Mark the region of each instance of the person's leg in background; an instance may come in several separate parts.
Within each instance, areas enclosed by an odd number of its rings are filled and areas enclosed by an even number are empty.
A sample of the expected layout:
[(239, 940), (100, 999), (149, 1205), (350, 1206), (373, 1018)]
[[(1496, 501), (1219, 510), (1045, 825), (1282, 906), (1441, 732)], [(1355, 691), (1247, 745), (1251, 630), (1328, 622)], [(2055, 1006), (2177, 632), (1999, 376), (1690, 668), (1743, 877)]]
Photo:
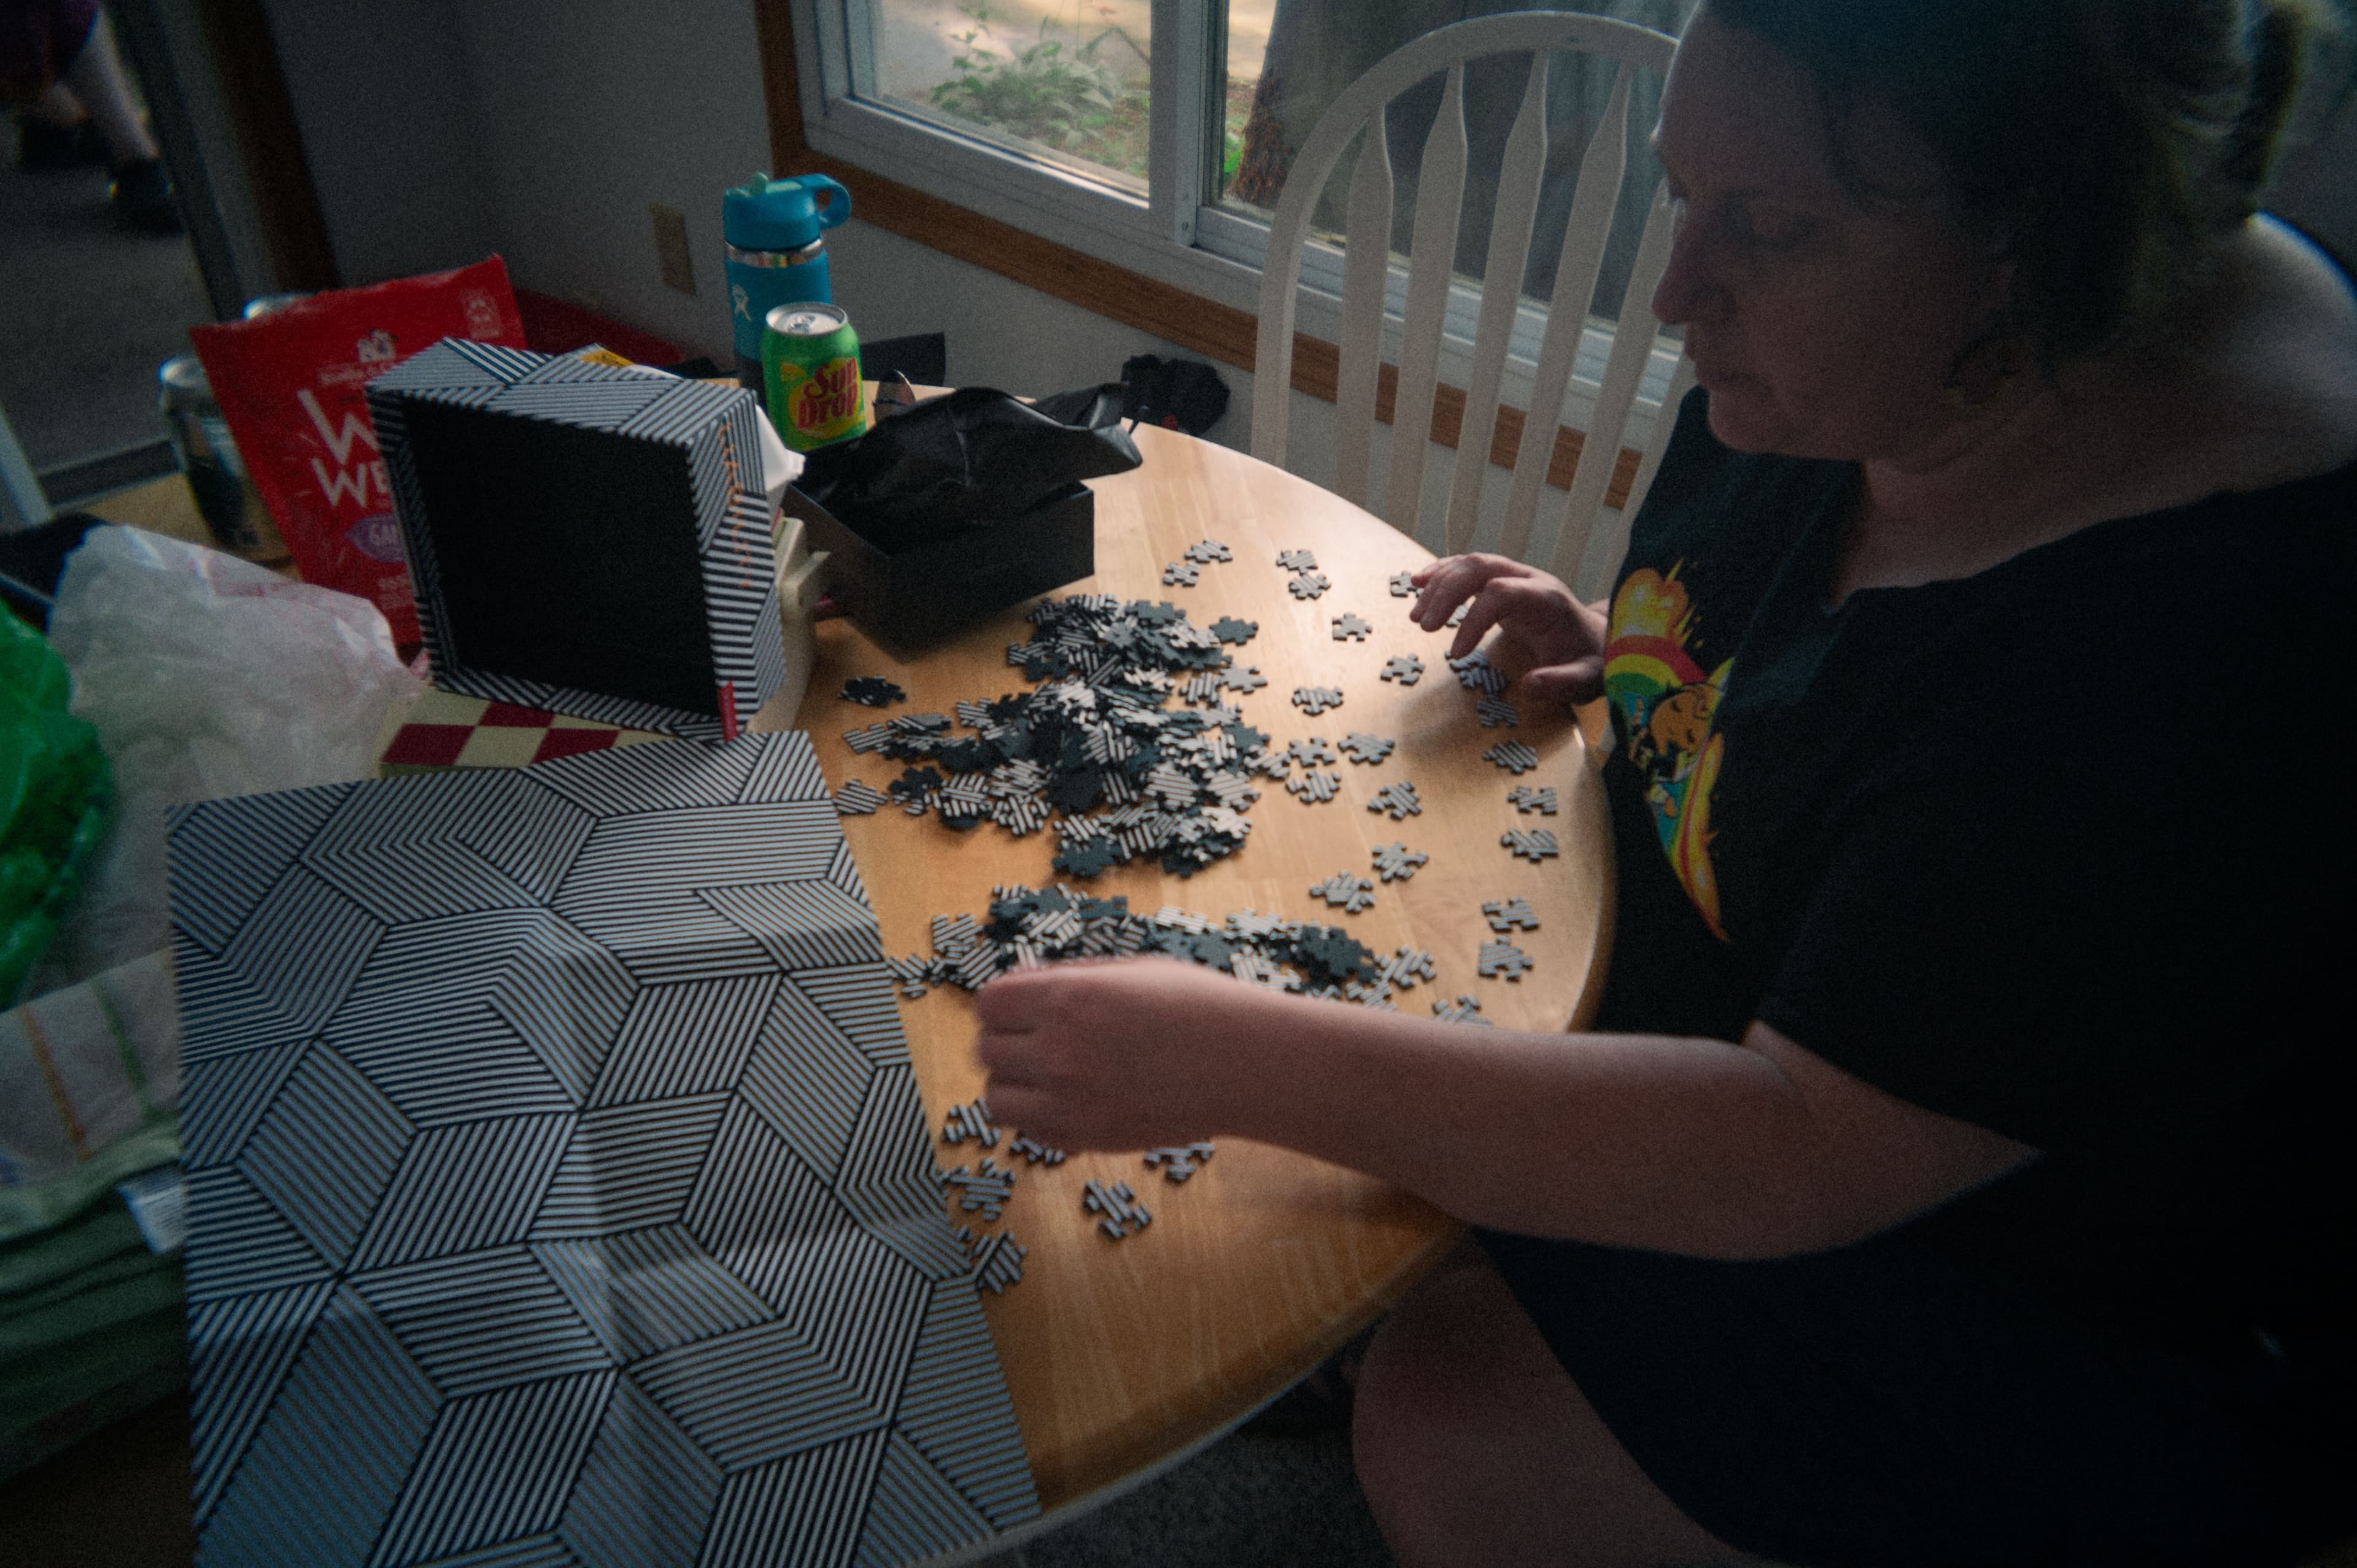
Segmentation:
[(177, 233), (181, 226), (170, 179), (132, 94), (130, 85), (115, 48), (109, 22), (102, 13), (96, 16), (81, 48), (65, 70), (63, 81), (86, 109), (107, 145), (113, 179), (111, 196), (123, 218), (135, 227), (156, 233)]
[(106, 143), (86, 110), (63, 81), (52, 82), (38, 97), (17, 113), (18, 164), (28, 170), (46, 171), (102, 166), (109, 161)]
[(133, 94), (108, 23), (94, 0), (0, 0), (0, 84), (19, 105), (19, 160), (26, 167), (63, 167), (93, 161), (93, 136), (113, 173), (112, 199), (122, 218), (133, 227), (157, 233), (178, 232), (180, 223), (169, 177)]
[(82, 48), (98, 17), (97, 0), (0, 0), (0, 100), (16, 110), (20, 164), (27, 168), (61, 168), (102, 161), (103, 144), (83, 106), (61, 81), (67, 68)]
[(143, 161), (156, 161), (161, 156), (145, 124), (115, 48), (109, 21), (102, 12), (96, 16), (81, 48), (62, 72), (64, 83), (85, 109), (106, 143), (112, 161), (117, 167)]

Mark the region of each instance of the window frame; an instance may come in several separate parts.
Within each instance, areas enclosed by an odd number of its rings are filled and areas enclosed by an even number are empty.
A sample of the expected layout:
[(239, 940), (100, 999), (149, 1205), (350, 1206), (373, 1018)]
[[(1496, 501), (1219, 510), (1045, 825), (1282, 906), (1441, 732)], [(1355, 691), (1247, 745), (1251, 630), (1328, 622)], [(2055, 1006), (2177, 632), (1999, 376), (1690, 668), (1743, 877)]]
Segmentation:
[[(753, 0), (762, 51), (773, 168), (830, 174), (857, 188), (861, 220), (1250, 373), (1267, 225), (1200, 199), (1216, 186), (1214, 126), (1223, 124), (1226, 0), (1154, 0), (1147, 195), (1135, 194), (855, 94), (856, 0)], [(1301, 264), (1292, 389), (1331, 403), (1336, 397), (1341, 265), (1340, 250), (1312, 241)], [(1456, 447), (1480, 295), (1461, 285), (1451, 290), (1431, 439)], [(1610, 346), (1612, 325), (1590, 318), (1549, 467), (1548, 484), (1567, 487), (1601, 363)], [(1525, 403), (1545, 312), (1526, 303), (1519, 312), (1502, 390), (1510, 403)], [(1523, 424), (1516, 407), (1502, 408), (1489, 461), (1511, 467)], [(1387, 320), (1378, 418), (1390, 424), (1399, 326)], [(1655, 405), (1677, 358), (1657, 342), (1640, 406)], [(1405, 272), (1394, 266), (1385, 303), (1395, 317), (1405, 302)], [(1636, 453), (1624, 449), (1607, 504), (1624, 492)]]
[(1249, 311), (1257, 305), (1258, 253), (1231, 258), (1196, 246), (1198, 207), (1209, 174), (1200, 156), (1184, 156), (1189, 137), (1201, 149), (1210, 81), (1225, 64), (1213, 26), (1224, 22), (1225, 6), (1217, 0), (1161, 0), (1153, 6), (1147, 194), (1144, 197), (860, 96), (854, 69), (869, 46), (855, 34), (865, 7), (852, 0), (792, 0), (789, 5), (802, 113), (798, 131), (803, 146), (953, 205), (984, 212), (1070, 248), (1088, 251), (1126, 271)]

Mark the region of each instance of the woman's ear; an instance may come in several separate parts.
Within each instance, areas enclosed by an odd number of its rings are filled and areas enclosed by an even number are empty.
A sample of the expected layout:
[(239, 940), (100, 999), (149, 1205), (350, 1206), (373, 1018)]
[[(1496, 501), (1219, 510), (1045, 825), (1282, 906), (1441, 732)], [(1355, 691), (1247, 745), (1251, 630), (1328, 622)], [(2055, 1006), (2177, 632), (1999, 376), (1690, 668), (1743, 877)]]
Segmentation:
[(2018, 221), (2008, 220), (1990, 224), (1982, 252), (1986, 266), (1982, 301), (1983, 327), (1952, 363), (1944, 389), (1959, 409), (1972, 409), (1987, 402), (2000, 388), (2028, 369), (2032, 357), (2030, 336), (2019, 319), (2019, 252), (2025, 230)]

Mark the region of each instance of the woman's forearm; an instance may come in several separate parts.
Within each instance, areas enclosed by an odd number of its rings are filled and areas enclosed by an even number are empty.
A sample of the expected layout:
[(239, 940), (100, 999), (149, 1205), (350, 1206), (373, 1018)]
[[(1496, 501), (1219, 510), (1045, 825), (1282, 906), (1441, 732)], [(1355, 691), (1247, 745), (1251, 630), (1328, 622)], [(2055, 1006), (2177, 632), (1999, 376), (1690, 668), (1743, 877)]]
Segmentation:
[(1766, 1061), (1727, 1042), (1646, 1037), (1525, 1034), (1377, 1015), (1265, 993), (1242, 997), (1213, 1047), (1235, 1066), (1219, 1076), (1228, 1090), (1217, 1117), (1227, 1132), (1294, 1148), (1386, 1178), (1469, 1221), (1507, 1230), (1696, 1252), (1791, 1251), (1778, 1221), (1795, 1207), (1776, 1173), (1804, 1133), (1805, 1112), (1789, 1082)]
[(2011, 1166), (2016, 1144), (1897, 1101), (1795, 1049), (1674, 1036), (1529, 1034), (1464, 1026), (1262, 993), (1240, 995), (1220, 1024), (1227, 1101), (1218, 1119), (1237, 1133), (1301, 1150), (1385, 1177), (1466, 1219), (1495, 1228), (1712, 1256), (1770, 1257), (1839, 1244), (1877, 1231)]
[(1053, 967), (993, 980), (975, 1002), (993, 1108), (1009, 1122), (1069, 1148), (1133, 1148), (1230, 1133), (1293, 1148), (1385, 1178), (1469, 1220), (1503, 1229), (1714, 1256), (1772, 1256), (1834, 1245), (1869, 1234), (2013, 1168), (2035, 1153), (1996, 1133), (1899, 1101), (1756, 1023), (1741, 1043), (1668, 1036), (1533, 1034), (1468, 1026), (1272, 993), (1165, 959)]

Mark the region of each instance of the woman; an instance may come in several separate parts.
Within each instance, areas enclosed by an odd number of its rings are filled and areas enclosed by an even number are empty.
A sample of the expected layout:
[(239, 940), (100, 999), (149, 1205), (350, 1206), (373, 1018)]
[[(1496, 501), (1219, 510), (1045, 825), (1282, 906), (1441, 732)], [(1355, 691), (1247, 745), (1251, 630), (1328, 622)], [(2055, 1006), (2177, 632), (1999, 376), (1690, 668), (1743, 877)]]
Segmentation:
[(2351, 1262), (2357, 1187), (2335, 1150), (2349, 1073), (2319, 906), (2354, 870), (2345, 811), (2308, 806), (2299, 781), (2339, 779), (2352, 726), (2335, 658), (2352, 618), (2350, 524), (2357, 492), (2357, 296), (2327, 258), (2252, 209), (2299, 48), (2292, 15), (2217, 0), (1704, 0), (1666, 87), (1656, 140), (1681, 219), (1655, 310), (1683, 327), (1699, 376), (1608, 606), (1496, 557), (1454, 557), (1425, 571), (1414, 615), (1430, 631), (1470, 600), (1453, 653), (1494, 629), (1527, 697), (1612, 697), (1611, 800), (1620, 872), (1615, 954), (1595, 1033), (1517, 1036), (1269, 995), (1171, 964), (1124, 963), (1008, 975), (978, 1002), (994, 1111), (1067, 1146), (1133, 1148), (1227, 1132), (1284, 1144), (1383, 1175), (1484, 1229), (1389, 1319), (1367, 1354), (1355, 1422), (1360, 1477), (1403, 1563), (2271, 1563), (2357, 1527)]

